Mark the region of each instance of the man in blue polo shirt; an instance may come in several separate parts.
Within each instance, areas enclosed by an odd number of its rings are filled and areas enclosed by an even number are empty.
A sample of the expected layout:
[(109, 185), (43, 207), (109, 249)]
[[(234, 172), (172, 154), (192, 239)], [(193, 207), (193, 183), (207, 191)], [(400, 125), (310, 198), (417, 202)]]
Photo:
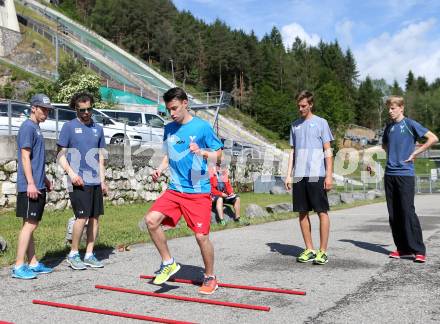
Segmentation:
[[(94, 98), (90, 94), (83, 92), (74, 95), (70, 102), (70, 108), (76, 110), (77, 117), (63, 125), (58, 141), (59, 151), (59, 162), (67, 174), (70, 198), (75, 217), (72, 235), (71, 251), (67, 257), (68, 264), (75, 270), (83, 270), (88, 266), (94, 268), (102, 268), (103, 264), (97, 260), (93, 252), (95, 240), (98, 232), (99, 216), (104, 214), (103, 195), (107, 193), (107, 187), (105, 183), (104, 155), (105, 141), (102, 127), (94, 123), (92, 118)], [(87, 243), (85, 256), (82, 262), (79, 253), (80, 238), (87, 221)]]
[[(12, 272), (12, 277), (22, 279), (32, 279), (37, 277), (37, 274), (52, 272), (52, 269), (37, 261), (35, 254), (35, 246), (33, 237), (33, 233), (41, 221), (46, 201), (46, 192), (52, 189), (52, 184), (45, 175), (45, 146), (44, 139), (39, 124), (47, 119), (49, 109), (53, 109), (49, 99), (45, 94), (36, 94), (31, 99), (31, 113), (30, 118), (22, 123), (17, 136), (18, 157), (17, 186), (17, 204), (16, 213), (17, 217), (23, 218), (23, 225), (18, 238), (16, 262)], [(25, 255), (27, 255), (29, 266), (25, 262)]]
[[(422, 231), (419, 220), (415, 212), (414, 201), (415, 190), (414, 165), (414, 161), (417, 156), (439, 140), (437, 136), (421, 125), (417, 122), (404, 116), (404, 101), (402, 97), (394, 96), (390, 96), (386, 102), (388, 109), (390, 118), (392, 122), (385, 128), (383, 139), (383, 147), (387, 154), (387, 162), (385, 172), (385, 188), (389, 220), (393, 237), (397, 250), (390, 253), (389, 257), (394, 258), (399, 258), (405, 256), (409, 256), (414, 257), (414, 261), (422, 263), (426, 262), (426, 250), (423, 240)], [(416, 149), (416, 141), (424, 137), (428, 140)]]

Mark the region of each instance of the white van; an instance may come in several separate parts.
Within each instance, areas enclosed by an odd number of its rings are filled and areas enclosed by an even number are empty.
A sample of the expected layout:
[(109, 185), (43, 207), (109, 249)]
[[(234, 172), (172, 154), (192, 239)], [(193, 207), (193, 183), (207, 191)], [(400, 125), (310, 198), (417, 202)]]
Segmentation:
[[(94, 109), (94, 113), (92, 117), (95, 122), (103, 126), (105, 140), (107, 144), (123, 144), (127, 137), (131, 146), (140, 146), (142, 139), (141, 135), (134, 130), (131, 126), (115, 121), (108, 116)], [(0, 135), (16, 135), (22, 123), (29, 117), (30, 111), (30, 104), (21, 102), (5, 100), (0, 100)], [(67, 104), (53, 104), (57, 111), (58, 115), (58, 126), (55, 116), (55, 110), (49, 110), (49, 115), (47, 120), (39, 125), (45, 138), (57, 138), (62, 127), (65, 122), (76, 118), (76, 112), (70, 109)], [(11, 116), (10, 121), (8, 114), (8, 101), (11, 105)]]
[(151, 142), (156, 143), (161, 143), (163, 140), (164, 129), (164, 125), (167, 123), (162, 117), (155, 114), (144, 112), (139, 112), (119, 110), (107, 109), (99, 109), (99, 110), (115, 120), (126, 123), (134, 128), (142, 137), (142, 144), (147, 144)]

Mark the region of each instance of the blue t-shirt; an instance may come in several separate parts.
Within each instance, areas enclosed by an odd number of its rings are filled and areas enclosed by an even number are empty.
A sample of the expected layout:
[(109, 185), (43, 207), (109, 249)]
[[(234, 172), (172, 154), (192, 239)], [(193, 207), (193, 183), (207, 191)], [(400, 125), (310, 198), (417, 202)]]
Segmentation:
[(401, 176), (414, 176), (414, 162), (405, 162), (414, 151), (416, 141), (424, 136), (429, 131), (418, 122), (406, 117), (397, 123), (393, 122), (391, 123), (384, 129), (383, 142), (387, 147), (387, 162), (385, 172), (386, 175)]
[(85, 185), (98, 185), (101, 183), (99, 169), (99, 148), (105, 148), (105, 139), (103, 129), (101, 126), (93, 122), (87, 125), (83, 124), (76, 118), (64, 124), (59, 135), (58, 145), (64, 148), (68, 148), (67, 157), (69, 164), (76, 174), (82, 177)]
[(24, 121), (20, 127), (17, 137), (18, 154), (17, 189), (18, 192), (27, 192), (27, 180), (25, 176), (22, 161), (21, 149), (26, 148), (31, 149), (31, 154), (30, 156), (33, 180), (37, 189), (41, 190), (46, 188), (44, 181), (45, 177), (45, 145), (43, 136), (41, 131), (39, 125), (29, 119)]
[(290, 135), (290, 144), (294, 150), (294, 178), (313, 177), (325, 177), (325, 164), (323, 146), (324, 144), (334, 140), (332, 133), (326, 120), (320, 117), (314, 115), (308, 119), (300, 118), (292, 123)]
[(168, 157), (171, 176), (171, 180), (169, 184), (169, 189), (186, 193), (210, 193), (211, 191), (209, 176), (207, 169), (207, 163), (205, 159), (190, 152), (189, 147), (191, 142), (195, 142), (202, 149), (216, 151), (223, 147), (222, 143), (216, 136), (211, 126), (205, 121), (197, 117), (193, 117), (187, 124), (181, 124), (174, 122), (167, 124), (164, 131), (164, 150)]

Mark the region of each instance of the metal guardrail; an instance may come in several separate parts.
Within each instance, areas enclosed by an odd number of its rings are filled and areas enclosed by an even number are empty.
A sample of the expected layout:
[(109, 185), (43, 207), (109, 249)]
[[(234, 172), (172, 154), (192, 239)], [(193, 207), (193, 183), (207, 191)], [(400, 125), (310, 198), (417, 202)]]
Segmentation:
[[(360, 177), (348, 177), (343, 180), (343, 183), (335, 184), (335, 188), (337, 191), (350, 192), (360, 192), (365, 193), (371, 190), (377, 190), (384, 191), (384, 183), (383, 178), (377, 177), (376, 179), (372, 178), (366, 181)], [(425, 174), (420, 174), (415, 176), (415, 194), (440, 193), (440, 178)]]

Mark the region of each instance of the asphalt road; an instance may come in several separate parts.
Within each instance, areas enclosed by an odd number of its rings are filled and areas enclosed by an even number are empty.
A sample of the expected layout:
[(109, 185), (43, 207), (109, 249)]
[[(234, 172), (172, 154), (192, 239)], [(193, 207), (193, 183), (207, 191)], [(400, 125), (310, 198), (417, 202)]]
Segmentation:
[[(195, 286), (171, 283), (159, 287), (139, 278), (139, 274), (151, 274), (158, 268), (159, 258), (153, 244), (136, 245), (128, 252), (100, 252), (106, 268), (96, 270), (74, 271), (67, 267), (65, 261), (56, 262), (55, 272), (31, 281), (20, 281), (10, 277), (8, 268), (0, 269), (0, 320), (21, 323), (127, 323), (133, 320), (31, 304), (33, 299), (37, 299), (200, 323), (432, 323), (440, 321), (440, 195), (416, 196), (416, 210), (420, 217), (428, 253), (426, 264), (417, 264), (409, 260), (390, 260), (387, 255), (394, 248), (389, 228), (385, 203), (378, 204), (331, 212), (331, 232), (328, 264), (321, 266), (295, 263), (295, 256), (301, 251), (303, 244), (297, 219), (221, 231), (212, 234), (216, 255), (216, 272), (221, 282), (249, 285), (302, 290), (306, 291), (306, 296), (299, 296), (221, 288), (212, 296), (201, 298), (267, 306), (271, 307), (270, 312), (239, 309), (156, 298), (94, 289), (97, 284), (193, 297), (199, 297)], [(202, 275), (202, 261), (195, 241), (192, 237), (170, 240), (170, 247), (177, 261), (183, 265), (178, 277), (197, 279)], [(318, 243), (317, 216), (312, 216), (314, 239)]]

